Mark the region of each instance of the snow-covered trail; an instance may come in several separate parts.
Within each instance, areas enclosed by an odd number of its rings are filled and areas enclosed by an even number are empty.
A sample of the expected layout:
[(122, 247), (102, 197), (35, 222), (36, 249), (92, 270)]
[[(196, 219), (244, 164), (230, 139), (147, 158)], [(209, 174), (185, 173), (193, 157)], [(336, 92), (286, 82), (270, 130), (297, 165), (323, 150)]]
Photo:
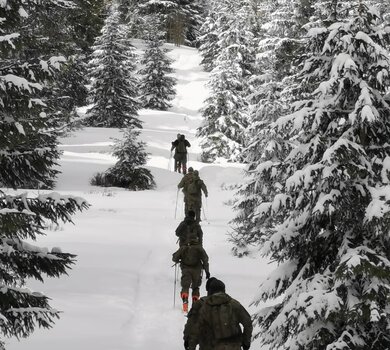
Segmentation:
[(241, 165), (222, 166), (202, 164), (196, 160), (199, 153), (194, 131), (201, 121), (197, 111), (201, 106), (206, 92), (204, 85), (208, 75), (199, 68), (200, 59), (196, 50), (188, 48), (175, 48), (170, 55), (175, 59), (176, 75), (178, 79), (177, 95), (171, 112), (162, 112), (147, 110), (141, 111), (140, 116), (145, 125), (141, 135), (151, 155), (148, 165), (152, 170), (158, 185), (155, 191), (131, 192), (115, 188), (104, 189), (90, 186), (88, 181), (95, 172), (104, 170), (116, 161), (110, 154), (111, 137), (121, 137), (117, 129), (88, 128), (78, 132), (62, 141), (64, 153), (61, 163), (62, 171), (57, 188), (60, 192), (84, 197), (92, 204), (91, 209), (74, 217), (75, 226), (66, 225), (52, 230), (37, 243), (43, 246), (59, 246), (64, 251), (77, 254), (77, 262), (69, 276), (58, 279), (49, 279), (43, 284), (32, 282), (29, 286), (35, 290), (43, 291), (52, 298), (52, 306), (64, 312), (52, 330), (38, 330), (30, 337), (19, 342), (14, 339), (7, 340), (7, 349), (12, 350), (70, 350), (149, 350), (153, 349), (168, 350), (182, 348), (182, 334), (185, 318), (181, 312), (179, 296), (180, 281), (176, 290), (176, 308), (173, 308), (174, 271), (170, 257), (177, 248), (174, 231), (183, 216), (183, 205), (180, 193), (177, 208), (177, 219), (174, 218), (178, 183), (182, 176), (168, 170), (171, 142), (178, 132), (185, 133), (192, 145), (190, 155), (190, 165), (198, 169), (209, 190), (209, 198), (205, 205), (205, 212), (209, 222), (203, 220), (204, 246), (210, 258), (210, 273), (226, 282), (228, 293), (239, 300), (247, 307), (256, 293), (258, 284), (270, 268), (264, 261), (251, 259), (237, 259), (231, 255), (231, 245), (227, 241), (228, 223), (234, 216), (231, 207), (227, 205), (233, 199), (233, 190), (226, 189), (229, 185), (242, 180)]

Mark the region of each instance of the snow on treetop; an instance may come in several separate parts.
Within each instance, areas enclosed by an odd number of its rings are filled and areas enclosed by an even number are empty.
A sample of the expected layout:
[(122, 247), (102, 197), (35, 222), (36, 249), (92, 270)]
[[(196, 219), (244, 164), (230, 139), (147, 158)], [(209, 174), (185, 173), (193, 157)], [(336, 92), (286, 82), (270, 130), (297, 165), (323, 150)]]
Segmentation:
[(68, 200), (72, 200), (75, 201), (78, 206), (81, 206), (87, 203), (85, 199), (81, 197), (77, 197), (69, 195), (61, 195), (57, 192), (53, 192), (46, 194), (42, 194), (37, 197), (39, 201), (44, 202), (48, 200), (53, 200), (55, 204), (59, 204), (60, 202), (64, 202), (66, 203), (70, 201)]
[(356, 143), (351, 141), (344, 138), (339, 138), (334, 144), (325, 151), (322, 158), (322, 162), (327, 162), (332, 163), (336, 152), (341, 148), (344, 147), (348, 149), (355, 149), (355, 150), (360, 152), (365, 153), (361, 146)]
[(28, 14), (24, 8), (22, 7), (20, 7), (18, 11), (18, 12), (20, 16), (20, 17), (24, 18), (28, 18)]
[(364, 41), (368, 44), (372, 46), (377, 46), (377, 44), (365, 33), (361, 31), (360, 31), (355, 35), (355, 39)]
[(313, 175), (311, 175), (324, 167), (324, 165), (317, 163), (315, 164), (311, 164), (304, 168), (305, 169), (298, 170), (286, 180), (286, 190), (289, 191), (293, 191), (298, 187), (303, 186), (307, 188), (314, 180)]
[(337, 203), (339, 197), (341, 197), (341, 193), (339, 190), (333, 189), (328, 193), (321, 193), (318, 198), (317, 202), (313, 209), (313, 213), (319, 212), (319, 213), (323, 214), (325, 210), (325, 206), (328, 202), (329, 209), (328, 209), (330, 213), (332, 212), (334, 208), (329, 202), (335, 202)]
[(23, 89), (29, 91), (27, 92), (32, 92), (32, 88), (40, 90), (42, 90), (42, 85), (38, 83), (34, 83), (30, 82), (24, 78), (17, 76), (13, 74), (7, 74), (1, 77), (1, 79), (6, 83), (12, 84), (13, 85), (20, 89)]
[(376, 188), (374, 187), (368, 187), (371, 195), (371, 201), (367, 207), (365, 213), (365, 219), (369, 222), (376, 218), (379, 219), (383, 218), (385, 214), (390, 213), (390, 186), (385, 186)]
[(286, 128), (289, 123), (293, 123), (293, 130), (301, 130), (305, 119), (310, 113), (313, 109), (309, 107), (305, 107), (291, 114), (281, 117), (274, 122), (271, 126), (273, 126), (277, 128)]
[(334, 60), (330, 74), (334, 77), (334, 76), (338, 77), (340, 72), (344, 70), (345, 71), (350, 70), (357, 71), (357, 66), (352, 58), (349, 54), (345, 53), (339, 53)]
[(315, 27), (308, 30), (308, 35), (309, 37), (313, 37), (324, 34), (325, 33), (329, 30), (328, 29), (324, 27)]
[(12, 48), (15, 49), (15, 47), (12, 40), (17, 38), (20, 37), (20, 33), (11, 33), (13, 34), (4, 35), (0, 36), (0, 42), (2, 42), (7, 41), (9, 45), (11, 45)]
[(62, 68), (61, 67), (61, 63), (62, 63), (66, 62), (66, 58), (63, 56), (52, 56), (49, 60), (51, 65), (55, 68), (58, 69)]
[[(279, 264), (277, 268), (271, 272), (266, 279), (260, 286), (260, 291), (259, 295), (254, 299), (259, 300), (262, 298), (262, 294), (269, 294), (274, 293), (278, 295), (281, 287), (283, 286), (283, 283), (278, 283), (278, 281), (282, 281), (290, 278), (296, 269), (298, 265), (298, 261), (288, 260), (290, 261)], [(275, 290), (275, 286), (279, 286), (276, 288)]]

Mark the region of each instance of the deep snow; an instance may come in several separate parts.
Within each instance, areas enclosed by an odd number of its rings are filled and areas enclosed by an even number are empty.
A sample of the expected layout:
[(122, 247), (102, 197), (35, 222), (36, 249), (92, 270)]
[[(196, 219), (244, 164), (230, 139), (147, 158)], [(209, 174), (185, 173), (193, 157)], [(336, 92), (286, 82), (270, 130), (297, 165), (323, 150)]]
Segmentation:
[[(50, 248), (59, 246), (64, 251), (77, 254), (77, 263), (67, 276), (57, 279), (47, 279), (44, 284), (33, 281), (27, 286), (38, 291), (42, 291), (52, 298), (52, 306), (64, 312), (52, 330), (38, 330), (30, 337), (19, 342), (15, 339), (6, 340), (8, 350), (70, 350), (146, 350), (157, 349), (161, 350), (182, 349), (182, 334), (185, 318), (181, 312), (179, 296), (180, 281), (176, 289), (176, 307), (173, 309), (174, 276), (171, 255), (177, 248), (174, 231), (183, 216), (182, 196), (179, 192), (176, 219), (174, 217), (178, 183), (182, 176), (167, 169), (172, 167), (169, 149), (178, 132), (184, 133), (192, 145), (189, 156), (189, 165), (198, 169), (209, 190), (209, 199), (204, 204), (206, 218), (202, 223), (204, 234), (204, 246), (210, 258), (210, 273), (223, 280), (230, 295), (237, 299), (252, 313), (255, 309), (248, 306), (258, 291), (258, 286), (271, 267), (265, 260), (251, 258), (239, 259), (231, 255), (231, 244), (227, 241), (229, 229), (228, 223), (234, 216), (230, 203), (234, 192), (229, 186), (243, 180), (242, 164), (223, 164), (209, 165), (198, 162), (199, 148), (194, 134), (201, 120), (198, 110), (207, 94), (206, 81), (208, 76), (199, 68), (200, 57), (195, 49), (184, 47), (172, 49), (171, 56), (174, 60), (175, 75), (178, 79), (177, 96), (173, 102), (175, 106), (168, 112), (141, 110), (140, 119), (144, 121), (144, 128), (141, 135), (151, 155), (148, 164), (157, 182), (157, 189), (152, 191), (132, 192), (116, 188), (100, 188), (89, 185), (89, 179), (95, 172), (105, 170), (116, 161), (110, 154), (111, 137), (121, 137), (118, 129), (86, 128), (62, 140), (61, 174), (58, 180), (57, 190), (61, 193), (85, 197), (92, 206), (88, 211), (77, 215), (74, 219), (75, 225), (63, 225), (48, 232), (47, 236), (40, 239), (36, 244)], [(204, 295), (204, 284), (200, 292)], [(253, 349), (260, 348), (254, 344)]]

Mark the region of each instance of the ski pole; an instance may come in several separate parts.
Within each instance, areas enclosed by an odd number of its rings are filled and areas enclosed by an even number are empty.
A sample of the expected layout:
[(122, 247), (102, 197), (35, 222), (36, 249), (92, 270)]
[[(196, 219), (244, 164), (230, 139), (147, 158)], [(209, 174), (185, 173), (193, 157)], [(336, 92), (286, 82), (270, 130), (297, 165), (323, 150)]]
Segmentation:
[(202, 205), (203, 216), (206, 221), (208, 221), (208, 220), (205, 213), (204, 207)]
[(172, 153), (171, 151), (168, 163), (168, 170), (172, 170), (170, 169), (171, 167)]
[[(208, 220), (206, 216), (204, 207), (202, 206), (203, 213), (204, 217), (204, 218), (208, 223)], [(206, 210), (208, 207), (207, 196), (206, 199)]]
[(176, 289), (177, 273), (177, 263), (173, 266), (175, 266), (174, 277), (174, 293), (173, 302), (173, 306), (175, 309), (176, 297)]
[(175, 215), (174, 217), (176, 220), (177, 210), (178, 197), (179, 193), (179, 187), (177, 190), (176, 202), (175, 209)]

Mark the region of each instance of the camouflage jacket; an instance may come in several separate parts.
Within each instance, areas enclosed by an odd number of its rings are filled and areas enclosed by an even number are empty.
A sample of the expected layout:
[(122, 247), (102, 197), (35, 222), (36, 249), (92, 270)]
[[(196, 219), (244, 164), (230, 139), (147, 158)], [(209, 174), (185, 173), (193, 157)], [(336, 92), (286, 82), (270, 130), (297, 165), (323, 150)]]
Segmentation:
[[(251, 317), (244, 307), (237, 301), (225, 293), (215, 293), (207, 298), (199, 312), (198, 321), (198, 343), (202, 342), (203, 335), (207, 333), (207, 337), (211, 337), (213, 346), (220, 344), (244, 344), (249, 346), (251, 342), (251, 338), (253, 329)], [(213, 315), (216, 309), (213, 309), (223, 305), (229, 305), (231, 314), (230, 319), (232, 323), (228, 325), (232, 331), (232, 335), (227, 338), (221, 338), (219, 330), (220, 325), (216, 324)], [(243, 328), (243, 332), (241, 329), (240, 324)], [(209, 334), (211, 329), (211, 335)]]
[(188, 350), (195, 350), (197, 345), (199, 344), (199, 350), (213, 350), (212, 343), (212, 337), (210, 333), (203, 334), (199, 340), (199, 325), (198, 323), (200, 311), (204, 304), (207, 297), (202, 297), (193, 304), (187, 316), (187, 320), (186, 324), (184, 328), (183, 335), (184, 342), (188, 342)]
[(181, 268), (197, 268), (204, 269), (207, 273), (209, 270), (209, 258), (206, 252), (200, 244), (187, 244), (180, 247), (172, 256), (172, 260), (176, 263), (180, 263)]
[[(206, 186), (203, 181), (198, 176), (193, 173), (188, 173), (183, 177), (178, 185), (178, 188), (182, 188), (184, 195), (185, 200), (200, 201), (201, 201), (201, 197), (202, 191), (207, 198), (208, 194), (208, 191)], [(198, 189), (197, 193), (193, 194), (192, 194), (188, 192), (188, 188), (191, 182), (195, 181), (193, 182), (195, 182)]]
[(198, 241), (202, 246), (203, 240), (203, 232), (199, 223), (195, 221), (196, 220), (191, 217), (186, 217), (179, 225), (176, 229), (175, 233), (177, 237), (179, 237), (180, 246), (187, 244), (192, 239), (198, 239)]

